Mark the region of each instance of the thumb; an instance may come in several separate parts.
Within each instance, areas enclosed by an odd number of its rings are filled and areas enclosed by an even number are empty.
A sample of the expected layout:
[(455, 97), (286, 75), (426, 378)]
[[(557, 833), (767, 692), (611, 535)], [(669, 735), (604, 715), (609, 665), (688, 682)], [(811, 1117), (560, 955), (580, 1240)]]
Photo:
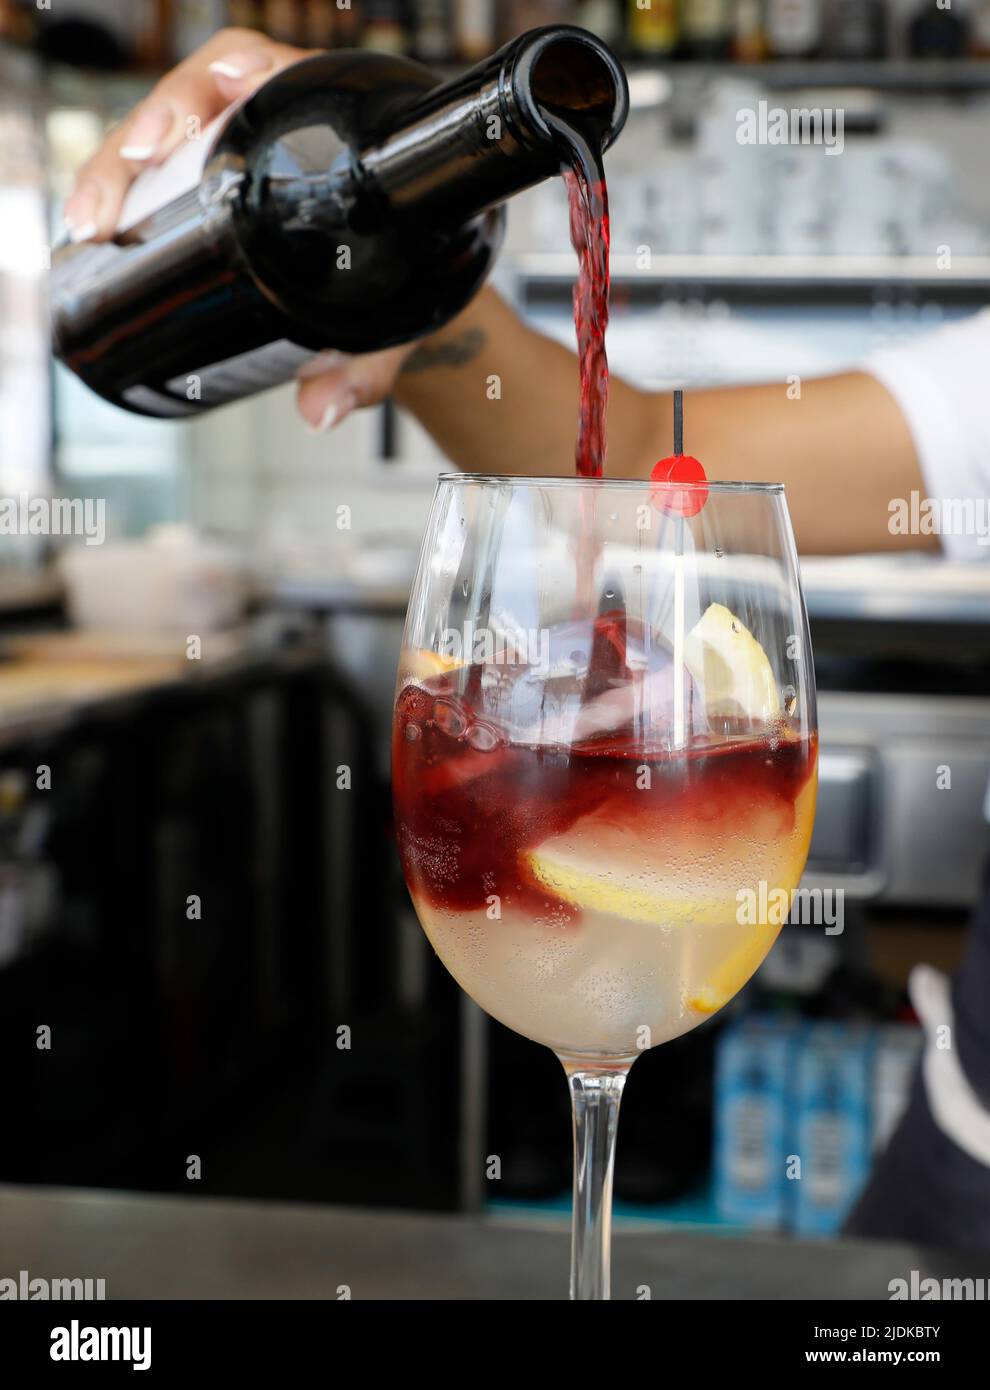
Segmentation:
[(378, 352), (353, 356), (336, 352), (322, 353), (300, 370), (296, 402), (299, 413), (314, 432), (325, 432), (337, 425), (354, 409), (377, 404), (390, 393), (399, 370), (414, 345), (404, 345)]

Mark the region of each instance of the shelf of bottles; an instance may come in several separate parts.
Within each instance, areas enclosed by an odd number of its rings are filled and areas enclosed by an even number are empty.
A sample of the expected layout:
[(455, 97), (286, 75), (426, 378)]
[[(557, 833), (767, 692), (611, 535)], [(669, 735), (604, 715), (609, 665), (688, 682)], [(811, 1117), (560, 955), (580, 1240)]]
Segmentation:
[(286, 43), (315, 48), (360, 46), (409, 54), (434, 66), (472, 62), (521, 30), (542, 24), (574, 23), (595, 31), (633, 66), (678, 63), (736, 64), (776, 85), (857, 81), (879, 86), (986, 86), (990, 77), (990, 0), (78, 0), (70, 7), (41, 7), (32, 0), (0, 0), (0, 37), (38, 47), (47, 56), (83, 66), (157, 71), (184, 57), (226, 24), (256, 29)]

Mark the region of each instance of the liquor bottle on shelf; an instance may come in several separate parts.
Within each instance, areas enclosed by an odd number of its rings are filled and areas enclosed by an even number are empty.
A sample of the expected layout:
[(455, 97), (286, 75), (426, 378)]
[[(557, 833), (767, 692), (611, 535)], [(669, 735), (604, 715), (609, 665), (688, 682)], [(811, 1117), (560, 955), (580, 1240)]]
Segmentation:
[(170, 56), (172, 62), (186, 58), (225, 25), (226, 19), (226, 0), (177, 0), (172, 6)]
[(295, 0), (265, 0), (263, 14), (263, 27), (268, 36), (280, 42), (301, 46), (305, 39), (304, 15), (301, 5)]
[(164, 5), (136, 11), (123, 6), (32, 4), (26, 10), (33, 13), (36, 30), (34, 45), (45, 61), (102, 71), (125, 70), (150, 61), (155, 69), (168, 65), (169, 16)]
[(966, 54), (968, 39), (968, 29), (965, 19), (953, 9), (942, 9), (937, 7), (933, 0), (924, 0), (908, 27), (908, 43), (911, 57), (940, 60), (959, 58)]
[(732, 56), (735, 61), (749, 64), (760, 63), (766, 60), (768, 51), (765, 17), (764, 0), (736, 0), (732, 41)]
[(454, 0), (453, 17), (453, 27), (455, 54), (461, 61), (478, 62), (493, 49), (496, 41), (497, 21), (495, 0)]
[(405, 21), (403, 0), (363, 0), (361, 15), (363, 24), (360, 42), (362, 47), (384, 53), (403, 54), (409, 49), (409, 35)]
[(677, 0), (628, 0), (627, 19), (627, 33), (629, 50), (634, 56), (660, 59), (673, 57), (678, 45), (680, 32)]
[(22, 3), (22, 0), (0, 0), (0, 39), (25, 46), (31, 43), (34, 37), (34, 18), (37, 13), (34, 5), (28, 6)]
[(804, 59), (814, 57), (818, 52), (821, 41), (822, 18), (820, 0), (767, 0), (767, 28), (769, 49), (772, 56), (779, 59)]
[(264, 28), (263, 5), (262, 0), (227, 0), (227, 23), (232, 26), (243, 28), (260, 30)]
[(972, 14), (971, 25), (970, 52), (973, 57), (980, 58), (990, 58), (990, 0), (977, 0)]
[[(62, 246), (54, 251), (50, 290), (55, 351), (92, 389), (118, 405), (152, 416), (190, 416), (292, 379), (303, 362), (325, 347), (359, 353), (410, 341), (446, 323), (469, 301), (487, 275), (501, 242), (506, 198), (561, 171), (560, 132), (570, 120), (586, 143), (604, 148), (624, 124), (629, 98), (622, 67), (605, 45), (581, 29), (560, 27), (527, 33), (446, 84), (409, 58), (379, 53), (321, 53), (302, 60), (270, 78), (242, 104), (230, 109), (163, 166), (140, 175), (129, 194), (115, 240)], [(497, 115), (500, 138), (488, 138)]]
[(714, 61), (724, 59), (729, 55), (732, 39), (732, 13), (729, 0), (683, 0), (681, 15), (682, 43), (685, 56), (695, 61)]
[(501, 40), (508, 40), (531, 28), (574, 21), (574, 0), (497, 0), (498, 33)]
[(618, 45), (622, 37), (622, 15), (621, 0), (579, 0), (576, 12), (575, 21), (579, 27), (585, 28), (610, 45)]
[(427, 64), (443, 64), (451, 61), (454, 55), (453, 47), (452, 14), (450, 0), (413, 0), (411, 46), (414, 57)]
[(362, 0), (334, 0), (335, 9), (334, 22), (334, 46), (338, 48), (353, 48), (360, 45), (363, 22)]
[(134, 57), (138, 68), (151, 73), (160, 73), (172, 63), (174, 42), (171, 30), (171, 15), (168, 0), (156, 0), (145, 7), (137, 14), (134, 47)]
[(827, 35), (826, 48), (828, 56), (846, 60), (862, 61), (883, 59), (886, 49), (886, 13), (884, 0), (833, 0), (827, 12)]
[(336, 31), (335, 20), (336, 8), (333, 0), (304, 0), (304, 11), (303, 22), (304, 36), (303, 41), (306, 47), (325, 50), (331, 48), (336, 41)]

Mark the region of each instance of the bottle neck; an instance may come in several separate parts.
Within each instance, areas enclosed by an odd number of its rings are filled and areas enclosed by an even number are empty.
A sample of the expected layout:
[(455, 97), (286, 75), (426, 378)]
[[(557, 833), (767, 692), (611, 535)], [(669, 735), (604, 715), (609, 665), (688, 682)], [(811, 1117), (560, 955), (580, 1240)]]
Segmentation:
[(361, 152), (359, 166), (395, 215), (464, 220), (502, 202), (514, 194), (557, 173), (568, 157), (560, 135), (561, 120), (573, 119), (585, 137), (604, 149), (622, 129), (628, 110), (628, 90), (621, 66), (603, 42), (581, 29), (553, 25), (524, 34), (457, 78), (427, 91), (407, 107), (397, 128), (372, 148)]

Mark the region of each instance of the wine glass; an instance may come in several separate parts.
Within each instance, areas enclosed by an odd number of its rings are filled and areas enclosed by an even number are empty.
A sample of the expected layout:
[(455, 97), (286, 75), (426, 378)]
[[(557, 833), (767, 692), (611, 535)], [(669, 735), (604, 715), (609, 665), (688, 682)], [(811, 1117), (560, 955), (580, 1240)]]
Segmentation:
[(397, 686), (393, 739), (393, 782), (397, 834), (405, 876), (421, 924), (450, 973), (480, 1006), (508, 1027), (555, 1050), (569, 1079), (574, 1113), (574, 1190), (571, 1297), (608, 1298), (611, 1195), (618, 1109), (626, 1074), (641, 1051), (688, 1032), (725, 1005), (757, 969), (779, 933), (781, 894), (795, 890), (805, 863), (814, 818), (817, 742), (813, 664), (793, 539), (782, 485), (441, 475), (408, 608)]

